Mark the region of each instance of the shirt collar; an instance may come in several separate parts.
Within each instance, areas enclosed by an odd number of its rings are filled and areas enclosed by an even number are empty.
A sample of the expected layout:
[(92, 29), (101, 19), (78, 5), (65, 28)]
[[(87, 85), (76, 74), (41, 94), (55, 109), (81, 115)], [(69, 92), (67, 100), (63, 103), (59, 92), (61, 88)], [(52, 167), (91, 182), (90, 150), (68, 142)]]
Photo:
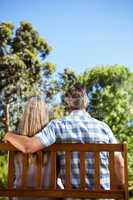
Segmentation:
[(71, 112), (70, 115), (73, 116), (77, 115), (78, 116), (85, 116), (90, 118), (91, 116), (89, 113), (84, 110), (75, 110)]

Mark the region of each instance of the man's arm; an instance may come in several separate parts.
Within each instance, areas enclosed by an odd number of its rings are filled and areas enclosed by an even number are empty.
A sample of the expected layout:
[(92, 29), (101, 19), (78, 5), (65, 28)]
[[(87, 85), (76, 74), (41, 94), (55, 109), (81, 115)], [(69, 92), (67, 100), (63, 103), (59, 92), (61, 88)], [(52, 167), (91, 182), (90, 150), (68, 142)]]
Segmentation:
[(121, 154), (122, 153), (116, 153), (115, 158), (115, 172), (117, 177), (118, 185), (119, 186), (123, 185), (125, 183), (124, 174), (124, 160)]
[(10, 132), (5, 135), (4, 140), (9, 142), (16, 147), (16, 148), (25, 153), (31, 153), (35, 152), (44, 148), (44, 146), (37, 137), (33, 136), (34, 137), (29, 137), (25, 136), (17, 135), (13, 133)]
[[(115, 172), (117, 179), (118, 186), (120, 186), (124, 184), (125, 183), (124, 176), (124, 161), (121, 153), (119, 152), (115, 152), (115, 158), (114, 156), (115, 160)], [(104, 131), (108, 134), (109, 138), (109, 143), (112, 144), (117, 144), (118, 142), (112, 131), (108, 125), (104, 123), (103, 122)]]

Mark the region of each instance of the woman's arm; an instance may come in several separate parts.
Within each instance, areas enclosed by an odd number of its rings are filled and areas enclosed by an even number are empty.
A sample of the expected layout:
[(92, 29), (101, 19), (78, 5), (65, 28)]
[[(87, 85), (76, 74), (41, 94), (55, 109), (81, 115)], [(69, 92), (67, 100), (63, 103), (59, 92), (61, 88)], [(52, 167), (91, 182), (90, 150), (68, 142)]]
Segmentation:
[(5, 135), (4, 140), (9, 142), (13, 145), (18, 149), (24, 153), (31, 153), (35, 152), (44, 148), (44, 146), (37, 137), (33, 136), (34, 137), (30, 137), (18, 135), (10, 132), (9, 132)]

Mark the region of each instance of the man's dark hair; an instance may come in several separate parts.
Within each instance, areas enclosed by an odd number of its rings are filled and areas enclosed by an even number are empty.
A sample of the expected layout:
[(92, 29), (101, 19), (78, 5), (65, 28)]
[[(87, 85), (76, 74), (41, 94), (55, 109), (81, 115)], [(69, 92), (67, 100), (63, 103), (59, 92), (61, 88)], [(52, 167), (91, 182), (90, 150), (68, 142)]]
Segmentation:
[(78, 83), (75, 84), (66, 91), (64, 95), (64, 102), (66, 110), (69, 111), (82, 109), (86, 109), (88, 102), (88, 100), (85, 87)]

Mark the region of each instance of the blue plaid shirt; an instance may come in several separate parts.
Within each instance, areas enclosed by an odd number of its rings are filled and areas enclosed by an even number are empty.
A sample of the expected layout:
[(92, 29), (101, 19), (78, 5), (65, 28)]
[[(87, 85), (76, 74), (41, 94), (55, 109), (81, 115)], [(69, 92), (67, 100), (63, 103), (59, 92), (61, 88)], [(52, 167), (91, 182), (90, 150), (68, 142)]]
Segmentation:
[[(54, 143), (106, 143), (104, 144), (113, 143), (117, 143), (117, 141), (108, 125), (96, 119), (91, 117), (87, 112), (81, 110), (78, 110), (74, 111), (68, 116), (60, 120), (53, 120), (40, 132), (35, 136), (41, 141), (41, 142), (45, 147), (50, 145)], [(101, 152), (100, 155), (101, 159), (100, 176), (100, 183), (102, 188), (105, 189), (109, 189), (110, 187), (109, 173), (108, 166), (108, 153), (106, 152)], [(80, 167), (79, 156), (78, 152), (73, 152), (71, 162), (71, 182), (72, 186), (76, 188), (79, 187), (80, 183), (80, 178), (79, 171)], [(94, 161), (93, 156), (91, 152), (87, 153), (86, 154), (86, 160), (85, 164), (86, 168), (86, 179), (85, 177), (86, 183), (88, 188), (92, 189), (94, 185), (93, 174), (94, 176)], [(64, 153), (60, 151), (59, 156), (60, 167), (60, 171), (59, 173), (63, 183), (64, 185), (65, 175), (65, 164)]]

